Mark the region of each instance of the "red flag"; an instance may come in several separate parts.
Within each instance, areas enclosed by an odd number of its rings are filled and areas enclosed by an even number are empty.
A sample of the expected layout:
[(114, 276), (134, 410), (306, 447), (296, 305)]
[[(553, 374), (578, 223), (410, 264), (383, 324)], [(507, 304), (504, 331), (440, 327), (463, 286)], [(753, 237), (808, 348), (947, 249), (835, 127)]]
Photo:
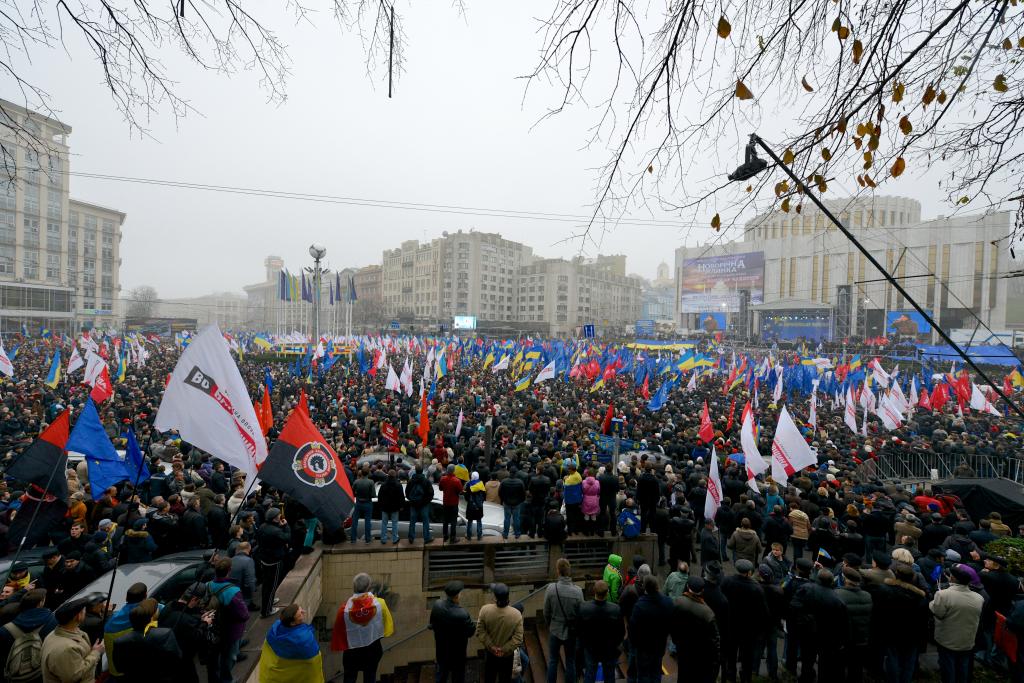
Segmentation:
[(422, 443), (424, 446), (428, 444), (429, 428), (429, 423), (426, 393), (424, 392), (421, 397), (421, 402), (419, 424), (417, 433), (421, 438)]
[(733, 396), (731, 403), (729, 415), (726, 430), (726, 432), (730, 431), (733, 425), (734, 417), (734, 412), (736, 405), (736, 400)]
[(614, 415), (614, 409), (613, 404), (609, 404), (605, 417), (602, 423), (602, 434), (609, 434), (611, 427), (611, 422)]
[(931, 396), (931, 404), (933, 409), (941, 411), (948, 398), (945, 391), (945, 385), (938, 383), (936, 383)]
[(264, 386), (264, 391), (260, 407), (257, 414), (263, 434), (265, 437), (273, 426), (273, 416), (270, 398), (270, 392), (268, 387)]
[(99, 404), (113, 395), (111, 380), (109, 374), (108, 368), (105, 364), (102, 371), (96, 378), (92, 389), (89, 395), (95, 403)]
[(714, 438), (714, 432), (709, 413), (707, 401), (705, 400), (701, 420), (701, 426), (698, 435), (705, 443), (710, 443)]
[(646, 374), (642, 385), (640, 391), (641, 396), (646, 400), (650, 401), (649, 382), (649, 378)]
[(925, 386), (920, 393), (918, 402), (918, 406), (926, 410), (932, 410), (932, 402), (929, 393)]
[(300, 396), (299, 401), (295, 409), (304, 413), (308, 418), (310, 414), (309, 412), (308, 401), (307, 396), (304, 389), (300, 389)]
[(1002, 388), (1004, 395), (1009, 396), (1013, 395), (1013, 388), (1011, 380), (1009, 375), (1005, 375), (1003, 382), (1003, 388)]

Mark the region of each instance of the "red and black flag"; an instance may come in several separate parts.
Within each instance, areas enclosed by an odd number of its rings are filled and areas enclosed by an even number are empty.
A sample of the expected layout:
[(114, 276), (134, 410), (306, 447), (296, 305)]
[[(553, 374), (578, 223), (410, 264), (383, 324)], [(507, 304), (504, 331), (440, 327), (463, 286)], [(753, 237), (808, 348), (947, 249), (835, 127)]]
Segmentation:
[(314, 513), (328, 531), (338, 531), (350, 514), (354, 504), (354, 497), (347, 477), (340, 461), (335, 453), (323, 438), (305, 410), (293, 410), (272, 449), (260, 468), (258, 476), (261, 480), (296, 499)]
[(32, 484), (61, 500), (68, 498), (68, 490), (66, 474), (67, 462), (66, 445), (69, 438), (69, 410), (65, 410), (53, 423), (49, 425), (27, 449), (21, 453), (7, 469), (6, 475), (16, 480)]

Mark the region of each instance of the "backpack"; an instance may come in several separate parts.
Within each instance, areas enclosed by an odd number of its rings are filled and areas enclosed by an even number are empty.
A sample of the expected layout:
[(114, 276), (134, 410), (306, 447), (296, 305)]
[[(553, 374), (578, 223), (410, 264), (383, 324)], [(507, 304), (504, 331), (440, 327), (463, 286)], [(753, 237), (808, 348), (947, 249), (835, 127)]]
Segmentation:
[(222, 603), (219, 597), (223, 592), (233, 586), (230, 583), (223, 586), (216, 591), (212, 591), (208, 582), (207, 589), (209, 595), (203, 609), (208, 612), (213, 612), (213, 622), (210, 627), (206, 630), (205, 637), (205, 643), (209, 649), (216, 648), (221, 642), (225, 634), (227, 624), (222, 612), (226, 605)]
[(4, 667), (5, 680), (15, 683), (25, 683), (39, 679), (41, 668), (41, 654), (42, 640), (39, 634), (39, 629), (27, 632), (19, 628), (11, 622), (3, 626), (14, 639)]

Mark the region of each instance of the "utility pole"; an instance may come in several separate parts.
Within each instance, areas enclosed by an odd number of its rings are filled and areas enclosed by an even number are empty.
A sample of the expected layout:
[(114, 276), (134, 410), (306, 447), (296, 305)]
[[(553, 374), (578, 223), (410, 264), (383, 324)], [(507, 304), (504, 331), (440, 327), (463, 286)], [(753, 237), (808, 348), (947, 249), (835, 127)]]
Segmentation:
[(322, 274), (321, 261), (326, 255), (326, 248), (315, 243), (309, 247), (309, 252), (314, 260), (313, 279), (314, 279), (313, 312), (312, 320), (313, 324), (313, 334), (310, 348), (315, 352), (316, 346), (319, 342), (320, 336), (320, 331), (319, 327), (320, 321), (321, 279)]

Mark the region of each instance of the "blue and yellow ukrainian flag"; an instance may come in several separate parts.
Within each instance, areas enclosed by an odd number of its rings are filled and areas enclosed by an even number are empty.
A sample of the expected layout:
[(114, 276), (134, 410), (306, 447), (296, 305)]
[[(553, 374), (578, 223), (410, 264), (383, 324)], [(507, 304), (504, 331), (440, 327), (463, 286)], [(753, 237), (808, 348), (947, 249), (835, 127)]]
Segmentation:
[(514, 391), (517, 392), (527, 389), (531, 385), (532, 381), (532, 377), (529, 373), (521, 379), (516, 383)]
[(117, 381), (120, 383), (124, 383), (126, 376), (126, 371), (127, 365), (126, 354), (120, 354), (118, 365), (117, 376)]
[(45, 384), (52, 389), (55, 389), (59, 383), (61, 375), (61, 357), (60, 350), (59, 348), (55, 351)]

